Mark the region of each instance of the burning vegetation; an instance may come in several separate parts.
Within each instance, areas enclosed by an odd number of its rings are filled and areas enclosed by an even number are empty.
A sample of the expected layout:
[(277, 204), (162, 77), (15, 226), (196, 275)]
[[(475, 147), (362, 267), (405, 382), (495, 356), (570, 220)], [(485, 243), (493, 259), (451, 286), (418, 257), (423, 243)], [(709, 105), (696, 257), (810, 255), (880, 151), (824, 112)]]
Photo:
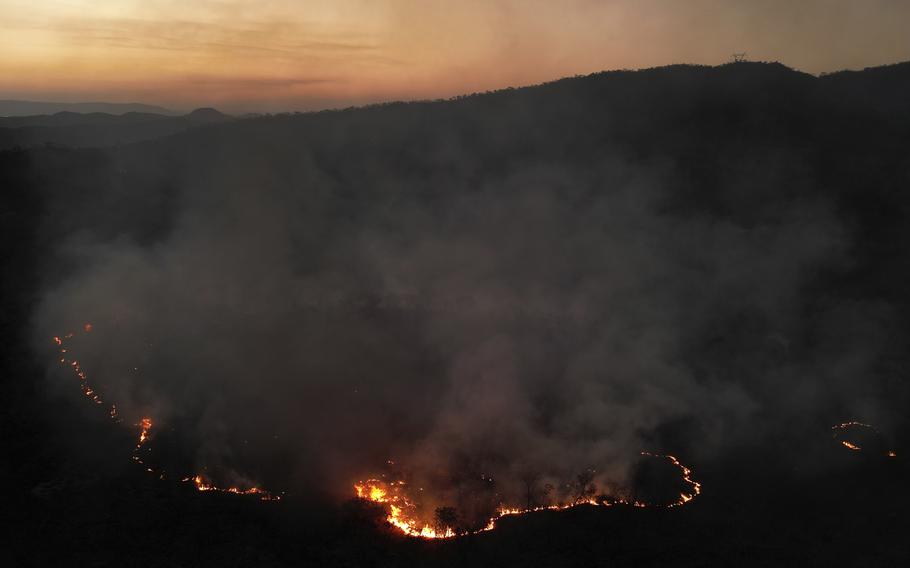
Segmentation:
[[(104, 401), (96, 391), (89, 383), (86, 373), (79, 361), (71, 357), (68, 342), (76, 336), (76, 332), (70, 332), (62, 337), (56, 336), (52, 339), (58, 348), (60, 364), (70, 369), (79, 381), (83, 394), (95, 404), (103, 405)], [(222, 487), (215, 484), (208, 478), (199, 474), (182, 478), (182, 482), (192, 483), (198, 491), (209, 491), (242, 495), (254, 495), (265, 501), (276, 501), (281, 499), (281, 495), (270, 492), (255, 486), (243, 488), (236, 486)], [(160, 479), (164, 480), (168, 478), (167, 474), (162, 470), (158, 470), (148, 465), (143, 457), (148, 450), (147, 445), (152, 436), (153, 420), (149, 417), (142, 417), (135, 426), (139, 429), (138, 439), (131, 455), (132, 460), (145, 468), (147, 472), (157, 474)], [(108, 414), (115, 423), (122, 423), (116, 405), (111, 404)], [(90, 333), (93, 329), (92, 324), (86, 323), (83, 327), (84, 333)]]
[[(526, 477), (527, 499), (524, 506), (507, 505), (499, 499), (490, 515), (485, 518), (474, 518), (463, 516), (456, 507), (444, 506), (434, 508), (425, 506), (421, 498), (424, 493), (424, 487), (416, 487), (403, 479), (373, 478), (355, 483), (354, 488), (357, 498), (385, 505), (388, 512), (386, 521), (405, 535), (430, 539), (449, 538), (493, 530), (498, 520), (507, 516), (521, 515), (546, 510), (563, 510), (579, 506), (631, 506), (640, 508), (653, 507), (671, 508), (683, 505), (691, 501), (701, 493), (701, 484), (693, 479), (691, 470), (685, 466), (674, 456), (641, 452), (642, 460), (657, 460), (667, 462), (678, 471), (685, 489), (669, 502), (648, 502), (629, 491), (622, 492), (614, 490), (609, 493), (598, 493), (598, 487), (594, 482), (594, 472), (590, 470), (580, 474), (570, 483), (563, 484), (564, 497), (553, 497), (554, 487), (547, 483), (539, 490), (535, 491), (536, 478)], [(492, 482), (490, 478), (484, 477), (481, 481)]]
[[(563, 510), (580, 506), (627, 506), (639, 508), (671, 508), (685, 505), (700, 495), (703, 486), (692, 477), (692, 471), (673, 455), (641, 452), (641, 463), (660, 463), (676, 472), (681, 489), (669, 499), (656, 498), (651, 494), (606, 484), (606, 491), (600, 492), (593, 470), (583, 472), (557, 490), (553, 484), (541, 482), (540, 476), (528, 476), (524, 479), (526, 498), (520, 506), (495, 491), (488, 494), (481, 504), (463, 509), (436, 500), (437, 496), (398, 472), (386, 474), (355, 483), (354, 490), (357, 498), (381, 505), (386, 509), (385, 521), (406, 536), (429, 539), (445, 539), (493, 530), (500, 518), (548, 510)], [(856, 421), (849, 421), (832, 426), (833, 438), (850, 451), (880, 453), (891, 458), (896, 457), (896, 452), (886, 447), (883, 434), (871, 425)], [(79, 382), (82, 393), (94, 404), (104, 406), (106, 402), (91, 384), (81, 363), (71, 355), (70, 341), (77, 336), (75, 332), (53, 338), (59, 354), (59, 363), (70, 370)], [(195, 474), (180, 478), (181, 482), (192, 484), (198, 491), (255, 496), (264, 501), (278, 501), (282, 496), (256, 486), (220, 486), (204, 474)], [(145, 460), (153, 434), (154, 421), (146, 415), (137, 421), (138, 436), (131, 456), (132, 460), (163, 480), (169, 478), (165, 472), (148, 464)], [(108, 415), (116, 423), (123, 423), (115, 404), (109, 404)], [(479, 477), (486, 486), (493, 487), (493, 479), (483, 474)], [(83, 333), (91, 333), (93, 328), (91, 324), (84, 324)]]
[(883, 434), (871, 425), (857, 421), (849, 421), (832, 426), (832, 432), (833, 438), (846, 448), (855, 452), (861, 452), (866, 451), (883, 455), (893, 459), (897, 456), (896, 451), (887, 447)]

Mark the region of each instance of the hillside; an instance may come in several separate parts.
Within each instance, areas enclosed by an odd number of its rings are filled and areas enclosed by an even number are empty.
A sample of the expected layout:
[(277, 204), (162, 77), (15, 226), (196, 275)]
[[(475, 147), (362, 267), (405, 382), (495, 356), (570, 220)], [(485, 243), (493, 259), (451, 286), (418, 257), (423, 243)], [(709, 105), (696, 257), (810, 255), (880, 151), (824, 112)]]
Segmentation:
[[(14, 560), (22, 565), (76, 564), (118, 565), (137, 554), (158, 565), (540, 565), (616, 563), (642, 565), (901, 564), (910, 554), (898, 528), (907, 524), (906, 456), (910, 447), (910, 384), (905, 379), (910, 349), (910, 159), (909, 64), (815, 77), (776, 64), (740, 63), (609, 72), (452, 99), (232, 120), (205, 109), (181, 118), (65, 114), (0, 123), (0, 132), (29, 130), (37, 146), (0, 151), (3, 390), (0, 486), (4, 487)], [(562, 481), (589, 467), (622, 475), (642, 449), (680, 456), (706, 488), (691, 504), (671, 509), (579, 508), (509, 518), (493, 531), (447, 542), (409, 541), (381, 523), (382, 513), (351, 497), (351, 483), (394, 461), (451, 487), (459, 513), (485, 496), (511, 500), (521, 493), (519, 466)], [(149, 478), (128, 459), (135, 442), (130, 420), (116, 426), (94, 413), (54, 366), (48, 338), (88, 321), (95, 329), (86, 364), (126, 416), (151, 408), (168, 422), (156, 450), (169, 471), (203, 464), (239, 472), (289, 496), (274, 506)], [(851, 452), (832, 440), (831, 425), (853, 419), (873, 421), (898, 459)]]
[(143, 112), (126, 112), (118, 115), (100, 112), (82, 113), (63, 111), (47, 115), (31, 115), (0, 118), (0, 149), (25, 148), (44, 145), (56, 145), (72, 147), (101, 147), (132, 143), (144, 140), (165, 137), (198, 126), (232, 120), (232, 118), (213, 109), (198, 109), (186, 115), (176, 116)]

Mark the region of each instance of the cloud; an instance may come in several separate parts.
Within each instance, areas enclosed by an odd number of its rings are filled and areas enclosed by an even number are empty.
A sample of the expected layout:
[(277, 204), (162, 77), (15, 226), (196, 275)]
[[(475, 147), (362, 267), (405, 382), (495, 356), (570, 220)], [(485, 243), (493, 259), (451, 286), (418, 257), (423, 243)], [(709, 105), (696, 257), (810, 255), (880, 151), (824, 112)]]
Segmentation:
[[(350, 0), (327, 3), (281, 1), (255, 4), (240, 1), (179, 3), (163, 2), (12, 3), (5, 9), (0, 40), (0, 72), (15, 79), (6, 87), (10, 92), (91, 91), (96, 80), (112, 86), (91, 95), (92, 99), (117, 98), (145, 83), (174, 83), (180, 76), (208, 74), (239, 77), (338, 76), (344, 79), (318, 95), (331, 106), (396, 98), (431, 98), (537, 82), (607, 69), (648, 67), (678, 62), (715, 64), (727, 60), (733, 51), (746, 51), (753, 60), (778, 60), (813, 73), (874, 65), (910, 58), (910, 46), (901, 26), (910, 10), (904, 3), (882, 0), (859, 7), (853, 2), (768, 2), (699, 0), (682, 4), (665, 0), (601, 2), (580, 0), (557, 6), (550, 2), (366, 2)], [(185, 92), (179, 84), (167, 92), (149, 91), (150, 102), (185, 105), (211, 105), (208, 93)], [(271, 106), (288, 101), (285, 91), (278, 87), (258, 93), (257, 104)], [(249, 100), (248, 93), (239, 93), (236, 100)]]

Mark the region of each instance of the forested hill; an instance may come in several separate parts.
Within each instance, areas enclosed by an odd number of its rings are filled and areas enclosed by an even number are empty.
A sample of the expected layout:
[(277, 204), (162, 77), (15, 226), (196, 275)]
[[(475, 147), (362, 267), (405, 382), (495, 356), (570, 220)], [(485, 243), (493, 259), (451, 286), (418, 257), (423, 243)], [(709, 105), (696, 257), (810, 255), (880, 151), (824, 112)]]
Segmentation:
[[(144, 143), (81, 151), (55, 147), (8, 151), (1, 156), (5, 195), (12, 213), (20, 202), (37, 199), (52, 212), (41, 226), (56, 237), (83, 229), (107, 235), (124, 233), (151, 240), (168, 226), (171, 201), (179, 192), (280, 189), (321, 195), (322, 205), (344, 213), (339, 222), (377, 206), (411, 199), (442, 204), (456, 196), (491, 190), (501, 181), (519, 173), (547, 185), (556, 170), (590, 179), (611, 170), (611, 164), (633, 165), (668, 190), (661, 198), (666, 209), (722, 216), (743, 224), (756, 223), (797, 198), (818, 195), (830, 200), (864, 237), (856, 246), (876, 242), (876, 259), (902, 245), (903, 229), (897, 221), (904, 214), (908, 164), (905, 151), (910, 133), (910, 63), (814, 77), (777, 64), (743, 63), (715, 67), (680, 65), (637, 71), (613, 71), (561, 80), (537, 86), (467, 96), (445, 101), (396, 103), (334, 111), (280, 115), (209, 125)], [(901, 276), (877, 280), (877, 285), (895, 292), (903, 287)], [(614, 183), (631, 174), (618, 166), (610, 174)], [(19, 216), (26, 234), (38, 229), (29, 218)], [(326, 210), (300, 210), (301, 222), (310, 214), (325, 216)], [(97, 207), (99, 202), (119, 212), (112, 216)], [(882, 263), (880, 271), (899, 270)]]
[(182, 116), (176, 116), (150, 112), (127, 112), (120, 115), (102, 112), (81, 112), (63, 111), (52, 114), (0, 117), (0, 149), (25, 148), (40, 146), (101, 147), (125, 144), (163, 137), (203, 125), (232, 120), (230, 117), (210, 108), (201, 108)]

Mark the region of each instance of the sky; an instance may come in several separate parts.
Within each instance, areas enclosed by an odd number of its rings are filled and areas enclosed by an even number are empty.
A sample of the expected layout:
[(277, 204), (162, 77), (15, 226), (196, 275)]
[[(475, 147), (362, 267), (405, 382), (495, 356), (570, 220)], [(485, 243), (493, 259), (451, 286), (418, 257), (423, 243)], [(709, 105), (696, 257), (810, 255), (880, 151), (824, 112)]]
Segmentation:
[(613, 69), (650, 67), (676, 63), (720, 64), (734, 52), (746, 52), (750, 60), (777, 61), (810, 73), (859, 68), (910, 60), (910, 2), (901, 0), (531, 0), (0, 0), (0, 99), (131, 102), (158, 104), (179, 110), (211, 105), (227, 111), (313, 110), (400, 99), (436, 98), (506, 87), (533, 84), (573, 75)]

